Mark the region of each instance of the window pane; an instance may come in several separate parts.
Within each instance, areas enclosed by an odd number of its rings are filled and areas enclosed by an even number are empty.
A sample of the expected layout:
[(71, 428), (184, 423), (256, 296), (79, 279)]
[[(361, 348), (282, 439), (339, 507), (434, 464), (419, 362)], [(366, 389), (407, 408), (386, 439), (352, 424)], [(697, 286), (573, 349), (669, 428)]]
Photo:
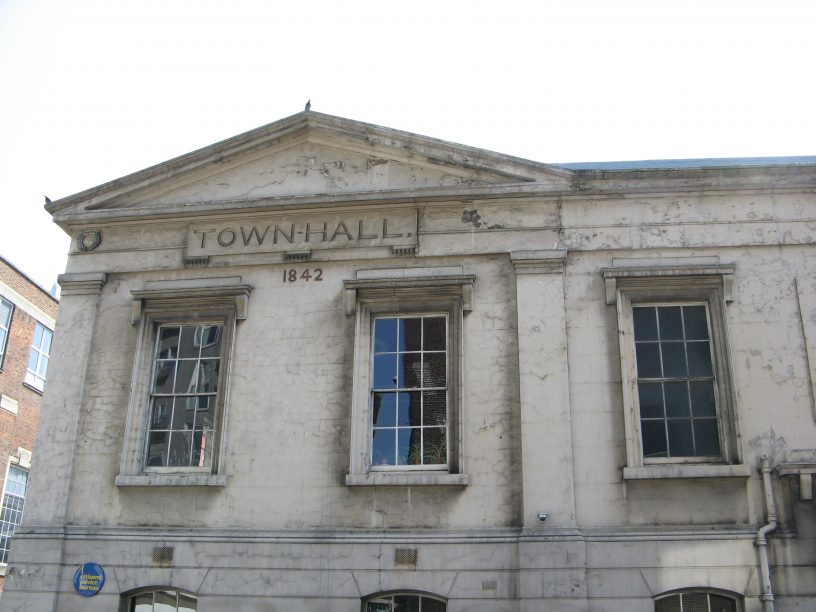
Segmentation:
[(683, 310), (685, 333), (686, 339), (693, 340), (705, 340), (709, 339), (706, 315), (706, 310), (704, 306), (684, 306)]
[(690, 415), (688, 386), (686, 382), (664, 382), (666, 409), (666, 417), (685, 417)]
[(447, 417), (446, 410), (446, 393), (443, 391), (428, 391), (422, 393), (423, 410), (422, 421), (422, 425), (442, 425), (446, 424)]
[(720, 456), (720, 450), (717, 420), (713, 418), (709, 419), (694, 419), (694, 433), (696, 453), (697, 456)]
[(198, 393), (217, 393), (220, 359), (201, 359), (198, 370), (197, 383), (195, 391)]
[(171, 431), (168, 466), (186, 466), (191, 465), (192, 431)]
[(201, 332), (199, 326), (183, 326), (181, 329), (181, 335), (178, 350), (178, 358), (183, 359), (187, 359), (191, 358), (195, 359), (199, 357), (200, 345), (200, 336)]
[(643, 449), (644, 457), (667, 457), (667, 446), (665, 428), (665, 421), (660, 420), (654, 421), (641, 421)]
[(173, 410), (173, 398), (163, 397), (158, 397), (153, 399), (153, 404), (150, 428), (154, 430), (169, 429)]
[(207, 467), (211, 466), (212, 460), (212, 450), (214, 442), (214, 430), (210, 429), (199, 429), (193, 433), (193, 444), (191, 465), (201, 467)]
[(399, 325), (400, 338), (399, 351), (418, 351), (422, 350), (422, 319), (418, 318), (413, 318), (409, 319), (401, 319)]
[(379, 600), (374, 601), (369, 601), (366, 608), (367, 612), (392, 612), (391, 600)]
[(446, 321), (445, 317), (428, 317), (423, 319), (424, 323), (423, 348), (428, 351), (446, 350)]
[(372, 446), (372, 465), (396, 465), (396, 430), (392, 429), (373, 429)]
[(422, 605), (421, 612), (446, 612), (446, 606), (445, 602), (423, 597), (422, 600)]
[(635, 339), (636, 341), (653, 340), (658, 340), (656, 309), (653, 307), (633, 307), (633, 316)]
[(154, 394), (167, 394), (172, 393), (174, 380), (176, 361), (159, 361), (156, 363), (153, 387)]
[(423, 379), (422, 383), (424, 388), (433, 387), (446, 387), (447, 380), (446, 375), (446, 353), (426, 353), (423, 370)]
[(683, 612), (708, 612), (708, 598), (706, 593), (684, 593), (682, 596), (682, 604)]
[(692, 413), (695, 417), (708, 416), (716, 416), (716, 410), (713, 381), (691, 381), (690, 386)]
[(664, 415), (662, 383), (638, 383), (638, 389), (641, 418), (663, 418)]
[(178, 612), (195, 612), (197, 608), (196, 609), (197, 602), (196, 598), (182, 594), (180, 592), (178, 600), (179, 601)]
[(395, 612), (419, 612), (419, 597), (415, 596), (401, 595), (394, 596), (394, 606)]
[(659, 335), (661, 340), (678, 340), (683, 339), (683, 335), (681, 311), (681, 307), (677, 306), (666, 306), (658, 308)]
[(713, 594), (709, 594), (710, 600), (711, 612), (736, 612), (736, 604), (733, 599)]
[(33, 372), (36, 372), (38, 359), (39, 357), (39, 353), (33, 347), (29, 355), (29, 361), (28, 359), (27, 369)]
[(397, 393), (375, 393), (372, 406), (372, 418), (374, 427), (396, 426), (397, 404)]
[(203, 358), (210, 357), (219, 357), (221, 350), (221, 337), (222, 325), (204, 325), (200, 326), (197, 341), (200, 345), (201, 354), (199, 355)]
[(684, 346), (683, 342), (667, 342), (661, 343), (663, 371), (664, 378), (684, 378), (688, 376)]
[(672, 595), (655, 601), (655, 612), (681, 612), (680, 597), (679, 595)]
[(40, 324), (36, 324), (33, 338), (32, 342), (32, 346), (39, 348), (41, 347), (44, 329)]
[(409, 393), (401, 393), (400, 396), (398, 410), (398, 424), (402, 426), (421, 425), (422, 401), (422, 394), (418, 392), (411, 392)]
[(397, 384), (397, 354), (386, 354), (384, 355), (375, 355), (373, 361), (374, 361), (373, 374), (373, 388), (379, 389), (396, 388)]
[(399, 355), (400, 362), (399, 367), (399, 377), (398, 384), (400, 387), (413, 388), (421, 386), (422, 376), (422, 353), (408, 353)]
[(131, 612), (152, 612), (153, 596), (151, 592), (146, 594), (141, 594), (136, 596), (131, 599), (131, 606), (130, 608)]
[(154, 612), (176, 612), (177, 608), (177, 592), (157, 591), (155, 593)]
[(430, 465), (447, 463), (446, 429), (440, 427), (424, 428), (424, 444), (423, 463)]
[(397, 319), (376, 319), (374, 329), (374, 353), (393, 352), (397, 352)]
[(692, 435), (691, 421), (684, 419), (671, 419), (667, 421), (667, 427), (669, 443), (669, 456), (674, 457), (683, 457), (694, 456), (694, 447)]
[(12, 307), (10, 303), (4, 300), (0, 300), (0, 327), (8, 328), (10, 321), (12, 311)]
[(689, 376), (694, 377), (707, 377), (712, 376), (712, 366), (709, 345), (708, 341), (699, 341), (697, 342), (690, 342), (687, 344), (689, 371)]
[(397, 463), (400, 465), (420, 465), (422, 462), (422, 430), (417, 427), (413, 428), (401, 428), (397, 430), (398, 450), (398, 459)]
[(43, 329), (43, 334), (41, 348), (41, 352), (46, 354), (50, 354), (50, 349), (53, 336), (53, 333), (47, 329)]
[(146, 465), (153, 467), (159, 467), (166, 465), (166, 458), (169, 436), (169, 432), (151, 432), (149, 438)]
[(659, 346), (657, 342), (638, 342), (636, 347), (637, 373), (639, 378), (659, 378), (661, 375)]
[(159, 334), (159, 343), (157, 359), (175, 359), (178, 355), (178, 346), (180, 331), (180, 327), (161, 327)]

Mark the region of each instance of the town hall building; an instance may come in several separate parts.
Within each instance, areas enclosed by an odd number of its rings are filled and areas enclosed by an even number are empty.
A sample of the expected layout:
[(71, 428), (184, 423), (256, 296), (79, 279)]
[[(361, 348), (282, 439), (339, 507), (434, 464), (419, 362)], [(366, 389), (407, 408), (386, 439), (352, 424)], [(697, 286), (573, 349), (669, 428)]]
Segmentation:
[(304, 112), (47, 205), (54, 220), (71, 238), (23, 522), (12, 541), (0, 611), (12, 611), (539, 612), (803, 612), (816, 606), (816, 517), (812, 479), (816, 462), (816, 158), (615, 164), (549, 165), (310, 111)]

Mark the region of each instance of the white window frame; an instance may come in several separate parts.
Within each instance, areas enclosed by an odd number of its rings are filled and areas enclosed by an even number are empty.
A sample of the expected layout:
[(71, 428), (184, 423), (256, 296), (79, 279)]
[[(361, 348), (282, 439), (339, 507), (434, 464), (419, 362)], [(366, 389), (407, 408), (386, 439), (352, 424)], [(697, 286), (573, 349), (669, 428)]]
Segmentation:
[[(236, 322), (246, 318), (248, 299), (251, 289), (248, 285), (225, 284), (133, 291), (133, 323), (140, 325), (132, 379), (131, 395), (125, 429), (125, 436), (119, 474), (116, 478), (116, 486), (222, 486), (226, 485), (224, 451), (228, 418), (230, 374)], [(211, 466), (186, 466), (160, 467), (147, 465), (148, 432), (150, 428), (152, 379), (158, 330), (164, 324), (195, 325), (215, 323), (223, 325), (218, 391), (216, 399), (215, 432)]]
[[(20, 511), (20, 521), (14, 523), (4, 521), (0, 530), (4, 536), (11, 537), (22, 522), (22, 517), (25, 507), (25, 502), (27, 495), (28, 479), (30, 475), (29, 469), (20, 465), (13, 460), (8, 462), (4, 483), (2, 499), (0, 497), (0, 509), (5, 508), (6, 498), (10, 494), (8, 490), (9, 480), (13, 469), (26, 473), (26, 492), (21, 496), (14, 493), (14, 497), (22, 499), (23, 505)], [(10, 549), (0, 549), (0, 554), (5, 553), (6, 559), (1, 561), (0, 564), (6, 564), (8, 559), (8, 554)], [(8, 526), (7, 530), (6, 522)]]
[[(40, 392), (43, 392), (46, 379), (48, 363), (50, 359), (50, 350), (53, 340), (53, 331), (39, 322), (35, 322), (35, 330), (32, 340), (26, 372), (24, 378), (24, 383)], [(31, 359), (36, 354), (36, 364), (33, 371), (29, 366)], [(42, 330), (39, 343), (35, 345), (38, 329)], [(45, 365), (44, 371), (40, 374), (41, 366), (44, 361)], [(47, 349), (44, 349), (46, 337), (48, 338)]]
[[(464, 463), (462, 387), (463, 357), (462, 334), (464, 313), (471, 309), (473, 276), (469, 275), (364, 278), (344, 281), (346, 315), (356, 315), (352, 396), (351, 451), (349, 472), (346, 478), (346, 485), (466, 485), (468, 481)], [(405, 466), (371, 466), (372, 410), (371, 402), (372, 350), (372, 330), (375, 317), (445, 315), (447, 319), (447, 370), (448, 374), (447, 439), (448, 461), (446, 465)]]
[(2, 370), (5, 354), (10, 332), (11, 323), (14, 312), (14, 304), (0, 296), (0, 304), (6, 304), (8, 307), (8, 320), (4, 322), (5, 321), (0, 320), (0, 333), (3, 333), (3, 337), (0, 340), (0, 370)]
[[(648, 267), (619, 267), (602, 270), (606, 285), (606, 302), (617, 306), (623, 408), (626, 439), (627, 464), (623, 474), (625, 480), (665, 478), (747, 477), (751, 474), (747, 466), (741, 464), (738, 422), (728, 346), (727, 320), (725, 304), (731, 299), (734, 265), (656, 265)], [(714, 458), (684, 457), (649, 459), (643, 457), (634, 336), (633, 305), (697, 305), (704, 304), (707, 310), (714, 377), (721, 456)]]

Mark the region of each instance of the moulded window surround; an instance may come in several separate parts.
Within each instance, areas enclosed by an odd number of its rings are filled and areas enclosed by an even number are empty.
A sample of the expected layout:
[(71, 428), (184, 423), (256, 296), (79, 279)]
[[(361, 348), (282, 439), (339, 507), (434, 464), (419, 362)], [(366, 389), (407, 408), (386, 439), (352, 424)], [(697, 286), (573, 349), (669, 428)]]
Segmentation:
[(140, 325), (120, 472), (116, 479), (117, 486), (181, 486), (186, 485), (221, 486), (225, 485), (223, 451), (226, 435), (230, 366), (236, 320), (245, 317), (246, 301), (250, 289), (247, 285), (220, 286), (185, 290), (134, 291), (134, 313), (138, 312)]
[(473, 275), (356, 280), (345, 282), (347, 313), (356, 315), (355, 330), (350, 468), (346, 485), (467, 485), (462, 444), (462, 337), (463, 313), (470, 308)]
[(2, 369), (9, 332), (10, 325), (14, 307), (12, 303), (0, 297), (0, 370)]
[(619, 268), (603, 270), (607, 285), (607, 301), (617, 305), (627, 457), (624, 478), (628, 480), (666, 478), (745, 477), (751, 474), (746, 466), (740, 465), (736, 416), (727, 338), (725, 303), (733, 267), (718, 265), (643, 269)]

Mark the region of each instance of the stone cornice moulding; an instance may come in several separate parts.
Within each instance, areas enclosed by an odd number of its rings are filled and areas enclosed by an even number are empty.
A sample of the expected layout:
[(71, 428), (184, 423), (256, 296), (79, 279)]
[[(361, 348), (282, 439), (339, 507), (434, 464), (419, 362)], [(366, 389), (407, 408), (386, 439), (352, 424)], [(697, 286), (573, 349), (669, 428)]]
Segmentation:
[(103, 272), (96, 272), (92, 273), (68, 273), (59, 275), (57, 280), (61, 288), (61, 296), (80, 295), (98, 295), (101, 291), (107, 280), (107, 274)]
[(220, 281), (233, 281), (231, 277), (223, 279), (192, 279), (188, 281), (169, 281), (176, 286), (157, 287), (150, 289), (135, 290), (131, 292), (133, 298), (131, 311), (132, 319), (132, 324), (137, 325), (141, 320), (145, 301), (166, 303), (171, 302), (186, 302), (193, 301), (199, 304), (203, 304), (227, 300), (234, 303), (236, 320), (245, 320), (247, 315), (248, 299), (253, 287), (245, 284), (220, 284)]
[(550, 274), (563, 273), (567, 253), (567, 249), (554, 249), (550, 250), (520, 251), (510, 252), (510, 258), (516, 274)]
[(686, 283), (689, 277), (712, 278), (718, 277), (722, 280), (723, 298), (726, 302), (733, 301), (733, 278), (736, 266), (732, 264), (711, 264), (707, 263), (697, 264), (688, 263), (689, 258), (681, 258), (683, 261), (667, 258), (663, 260), (657, 259), (649, 266), (624, 266), (602, 269), (605, 285), (605, 298), (608, 305), (616, 304), (617, 300), (617, 285), (619, 279), (652, 279), (659, 278), (670, 283), (673, 277), (679, 279), (681, 283)]
[[(401, 294), (405, 294), (417, 299), (425, 297), (430, 301), (448, 296), (459, 297), (462, 301), (462, 310), (469, 313), (473, 307), (473, 284), (475, 280), (475, 275), (460, 275), (428, 276), (408, 276), (396, 278), (372, 278), (344, 280), (344, 304), (346, 316), (354, 315), (357, 309), (358, 292), (363, 291), (367, 299), (398, 299)], [(410, 269), (405, 272), (410, 273)]]

